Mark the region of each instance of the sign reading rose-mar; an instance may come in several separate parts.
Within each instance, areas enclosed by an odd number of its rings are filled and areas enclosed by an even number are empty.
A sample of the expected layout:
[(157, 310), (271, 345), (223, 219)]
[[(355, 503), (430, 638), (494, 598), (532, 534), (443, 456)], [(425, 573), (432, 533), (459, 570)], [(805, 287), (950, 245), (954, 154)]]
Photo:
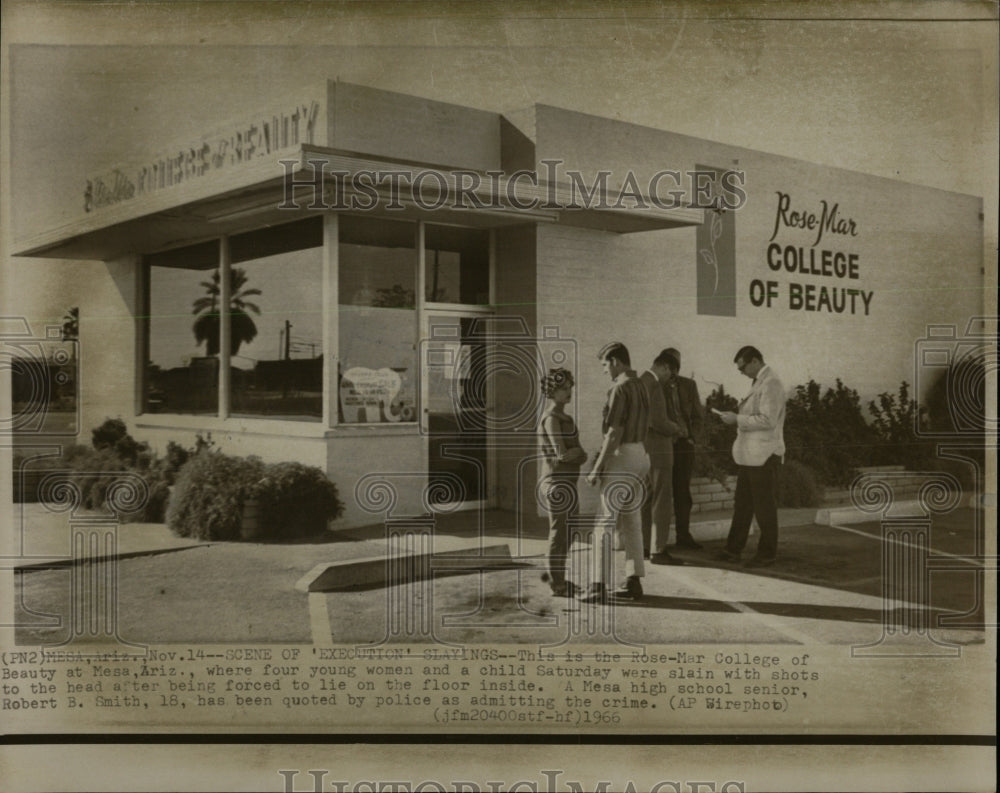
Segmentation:
[[(787, 306), (792, 311), (823, 312), (834, 314), (869, 316), (874, 292), (861, 288), (861, 255), (850, 246), (856, 246), (860, 223), (842, 212), (840, 202), (821, 199), (815, 204), (794, 204), (789, 193), (777, 191), (777, 203), (773, 229), (766, 252), (767, 266), (772, 273), (789, 273), (796, 278), (785, 285), (788, 297)], [(749, 296), (752, 306), (770, 308), (781, 303), (782, 284), (778, 281), (759, 279), (751, 280)], [(778, 240), (785, 229), (791, 229), (786, 239)], [(803, 243), (803, 238), (812, 240), (808, 248)]]
[(344, 372), (340, 382), (340, 393), (341, 407), (346, 420), (361, 423), (397, 422), (401, 420), (402, 410), (390, 410), (402, 387), (402, 380), (399, 373), (389, 368), (372, 369), (364, 367), (353, 367)]

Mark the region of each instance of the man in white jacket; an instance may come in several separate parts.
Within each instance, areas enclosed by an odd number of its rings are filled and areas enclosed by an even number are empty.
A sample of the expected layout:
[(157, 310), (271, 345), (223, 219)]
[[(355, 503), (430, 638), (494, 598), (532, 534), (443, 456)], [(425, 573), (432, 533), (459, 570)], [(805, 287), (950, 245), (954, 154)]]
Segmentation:
[(750, 392), (739, 404), (738, 413), (718, 412), (722, 422), (737, 426), (738, 434), (733, 446), (733, 457), (738, 466), (734, 511), (725, 549), (719, 553), (723, 560), (738, 562), (746, 542), (752, 521), (755, 516), (761, 533), (755, 556), (746, 562), (746, 567), (761, 567), (774, 564), (777, 553), (778, 528), (777, 515), (777, 476), (785, 451), (783, 432), (786, 399), (784, 387), (776, 374), (765, 364), (761, 352), (752, 346), (745, 346), (738, 351), (734, 359), (739, 371), (753, 380)]

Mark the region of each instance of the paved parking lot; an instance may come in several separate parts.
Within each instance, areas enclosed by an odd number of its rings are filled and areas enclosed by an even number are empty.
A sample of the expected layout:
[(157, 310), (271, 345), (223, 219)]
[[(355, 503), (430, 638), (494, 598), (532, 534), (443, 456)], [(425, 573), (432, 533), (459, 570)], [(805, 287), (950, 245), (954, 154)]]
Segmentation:
[[(509, 543), (514, 562), (502, 569), (467, 572), (402, 584), (305, 594), (294, 587), (318, 562), (385, 555), (386, 542), (378, 527), (336, 535), (326, 542), (271, 545), (248, 543), (178, 543), (163, 526), (126, 525), (118, 529), (123, 556), (117, 559), (119, 636), (128, 641), (158, 643), (265, 641), (330, 643), (419, 642), (423, 641), (557, 644), (613, 641), (636, 644), (729, 642), (858, 644), (878, 640), (885, 620), (899, 622), (927, 615), (936, 638), (957, 643), (982, 641), (983, 564), (974, 557), (982, 513), (962, 508), (935, 520), (930, 532), (929, 589), (919, 592), (907, 579), (889, 583), (883, 572), (884, 553), (912, 554), (917, 545), (897, 538), (886, 544), (879, 522), (829, 526), (809, 524), (782, 527), (780, 558), (774, 567), (750, 570), (712, 559), (722, 541), (706, 541), (704, 551), (682, 552), (685, 567), (648, 566), (641, 601), (614, 600), (606, 606), (553, 597), (540, 579), (546, 545), (538, 528), (516, 530), (506, 513), (486, 513), (483, 543)], [(42, 566), (18, 576), (18, 643), (54, 644), (66, 639), (73, 567), (58, 555), (67, 551), (65, 528), (58, 530), (60, 518), (36, 508), (35, 523), (49, 521), (62, 540), (44, 545), (40, 531), (26, 545)], [(478, 543), (477, 532), (461, 521), (443, 524), (435, 538), (436, 551)], [(583, 545), (573, 554), (579, 582), (585, 586), (589, 547)]]
[[(687, 564), (681, 567), (647, 565), (644, 597), (636, 602), (617, 598), (603, 606), (552, 596), (539, 576), (541, 559), (524, 559), (525, 567), (438, 578), (430, 582), (309, 595), (313, 636), (317, 643), (364, 643), (381, 641), (528, 642), (548, 644), (618, 641), (628, 643), (806, 643), (863, 644), (880, 639), (883, 623), (915, 625), (919, 616), (927, 618), (936, 637), (959, 643), (980, 641), (982, 634), (972, 626), (981, 620), (982, 564), (956, 557), (974, 553), (975, 512), (965, 509), (935, 523), (932, 548), (953, 556), (935, 556), (933, 562), (948, 561), (947, 569), (931, 572), (928, 592), (910, 591), (910, 583), (900, 580), (883, 595), (883, 539), (879, 523), (844, 526), (803, 525), (783, 529), (780, 559), (774, 567), (753, 570), (713, 560), (722, 541), (706, 543), (704, 551), (680, 552)], [(586, 585), (587, 546), (575, 553), (579, 584)], [(906, 595), (929, 598), (929, 609)], [(618, 573), (622, 573), (622, 554), (618, 554)], [(950, 614), (954, 624), (940, 623)]]

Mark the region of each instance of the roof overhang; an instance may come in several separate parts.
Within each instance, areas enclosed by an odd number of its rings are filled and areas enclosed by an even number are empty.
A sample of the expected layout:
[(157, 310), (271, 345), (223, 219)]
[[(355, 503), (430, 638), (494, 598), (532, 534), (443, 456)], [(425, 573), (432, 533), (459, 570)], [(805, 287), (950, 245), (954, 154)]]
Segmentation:
[(71, 259), (108, 260), (131, 254), (152, 253), (255, 228), (284, 223), (311, 214), (330, 211), (363, 212), (401, 219), (415, 219), (488, 228), (538, 222), (552, 222), (622, 233), (701, 225), (703, 209), (654, 205), (640, 199), (636, 207), (620, 199), (595, 206), (577, 206), (568, 185), (541, 183), (536, 174), (525, 171), (509, 174), (463, 170), (418, 163), (367, 158), (360, 154), (304, 144), (280, 158), (261, 158), (234, 168), (193, 178), (164, 189), (127, 198), (99, 208), (80, 219), (15, 243), (15, 256)]

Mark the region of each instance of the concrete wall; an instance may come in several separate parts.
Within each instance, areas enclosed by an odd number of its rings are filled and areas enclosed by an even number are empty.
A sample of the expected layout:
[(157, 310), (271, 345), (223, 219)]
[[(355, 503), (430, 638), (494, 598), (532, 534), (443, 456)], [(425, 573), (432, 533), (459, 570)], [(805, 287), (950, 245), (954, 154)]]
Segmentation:
[(426, 512), (421, 496), (427, 483), (427, 463), (424, 437), (420, 435), (414, 426), (397, 430), (372, 429), (365, 434), (354, 434), (349, 429), (327, 440), (325, 444), (327, 456), (325, 466), (329, 478), (336, 483), (342, 500), (345, 504), (345, 516), (335, 525), (354, 526), (382, 522), (386, 514), (378, 510), (379, 495), (366, 496), (356, 491), (360, 480), (370, 474), (375, 475), (391, 485), (395, 492), (397, 500), (392, 512), (392, 516), (420, 515)]
[(173, 441), (188, 447), (194, 446), (197, 434), (210, 433), (215, 448), (226, 454), (242, 457), (256, 455), (266, 462), (296, 461), (322, 469), (336, 485), (345, 508), (344, 516), (334, 523), (334, 527), (348, 527), (381, 522), (386, 516), (355, 495), (359, 480), (370, 474), (376, 474), (394, 487), (398, 494), (393, 515), (422, 514), (425, 510), (420, 496), (426, 483), (426, 456), (424, 441), (415, 427), (393, 428), (345, 428), (324, 433), (320, 427), (300, 422), (231, 419), (226, 422), (210, 418), (168, 417), (157, 414), (134, 417), (122, 415), (134, 437), (148, 442), (158, 454), (165, 453), (168, 442)]
[[(538, 326), (556, 325), (562, 336), (576, 340), (579, 365), (574, 401), (566, 408), (576, 419), (582, 445), (593, 460), (601, 444), (602, 410), (611, 381), (603, 373), (596, 353), (608, 341), (622, 341), (630, 350), (633, 367), (640, 372), (647, 368), (657, 353), (688, 323), (693, 307), (689, 298), (679, 294), (676, 286), (683, 269), (677, 253), (671, 254), (673, 239), (689, 232), (661, 231), (628, 235), (550, 225), (538, 227)], [(580, 490), (582, 511), (597, 511), (596, 493), (583, 484)]]
[(80, 356), (79, 382), (81, 427), (81, 442), (90, 444), (90, 430), (99, 425), (107, 418), (123, 418), (131, 427), (135, 409), (137, 344), (136, 317), (142, 314), (136, 263), (139, 257), (131, 256), (107, 262), (73, 266), (82, 271), (78, 276), (85, 287), (80, 289), (80, 340), (79, 344)]
[[(173, 441), (187, 447), (193, 447), (198, 433), (204, 436), (210, 435), (215, 449), (230, 455), (243, 457), (254, 455), (267, 462), (295, 461), (326, 469), (326, 445), (322, 438), (295, 437), (282, 432), (279, 423), (267, 429), (242, 430), (232, 424), (224, 429), (218, 420), (206, 419), (200, 421), (203, 426), (195, 427), (199, 422), (192, 417), (171, 418), (157, 414), (135, 417), (134, 421), (125, 420), (136, 439), (146, 440), (158, 454), (165, 453), (168, 442)], [(238, 424), (238, 420), (233, 420), (233, 424)]]
[[(645, 179), (658, 168), (692, 169), (696, 166), (736, 167), (746, 172), (747, 204), (736, 211), (736, 317), (697, 315), (696, 232), (691, 228), (606, 239), (599, 233), (543, 226), (539, 232), (539, 315), (580, 333), (581, 348), (593, 347), (610, 335), (627, 342), (643, 366), (665, 345), (677, 346), (683, 352), (682, 371), (695, 377), (704, 393), (720, 382), (731, 392), (744, 393), (747, 384), (731, 364), (734, 353), (744, 342), (758, 346), (789, 388), (811, 378), (830, 386), (838, 377), (867, 399), (921, 377), (915, 369), (914, 349), (929, 323), (958, 323), (962, 330), (970, 317), (983, 313), (981, 199), (911, 185), (539, 105), (535, 112), (536, 159), (556, 158), (591, 175), (599, 168), (613, 170), (612, 184), (631, 169)], [(856, 222), (856, 236), (826, 233), (816, 248), (858, 254), (858, 280), (772, 271), (767, 262), (768, 245), (775, 228), (779, 191), (790, 196), (791, 209), (819, 213), (822, 200)], [(790, 283), (859, 288), (873, 293), (869, 315), (795, 310), (788, 304)], [(781, 227), (773, 241), (810, 250), (816, 230)], [(750, 289), (753, 280), (774, 281), (779, 295), (770, 308), (751, 304)], [(592, 383), (584, 382), (584, 396), (597, 392)], [(619, 318), (610, 328), (606, 316)]]
[(484, 170), (500, 168), (500, 118), (498, 114), (388, 91), (329, 80), (328, 97), (329, 130), (326, 146), (392, 160), (409, 160), (437, 165)]

